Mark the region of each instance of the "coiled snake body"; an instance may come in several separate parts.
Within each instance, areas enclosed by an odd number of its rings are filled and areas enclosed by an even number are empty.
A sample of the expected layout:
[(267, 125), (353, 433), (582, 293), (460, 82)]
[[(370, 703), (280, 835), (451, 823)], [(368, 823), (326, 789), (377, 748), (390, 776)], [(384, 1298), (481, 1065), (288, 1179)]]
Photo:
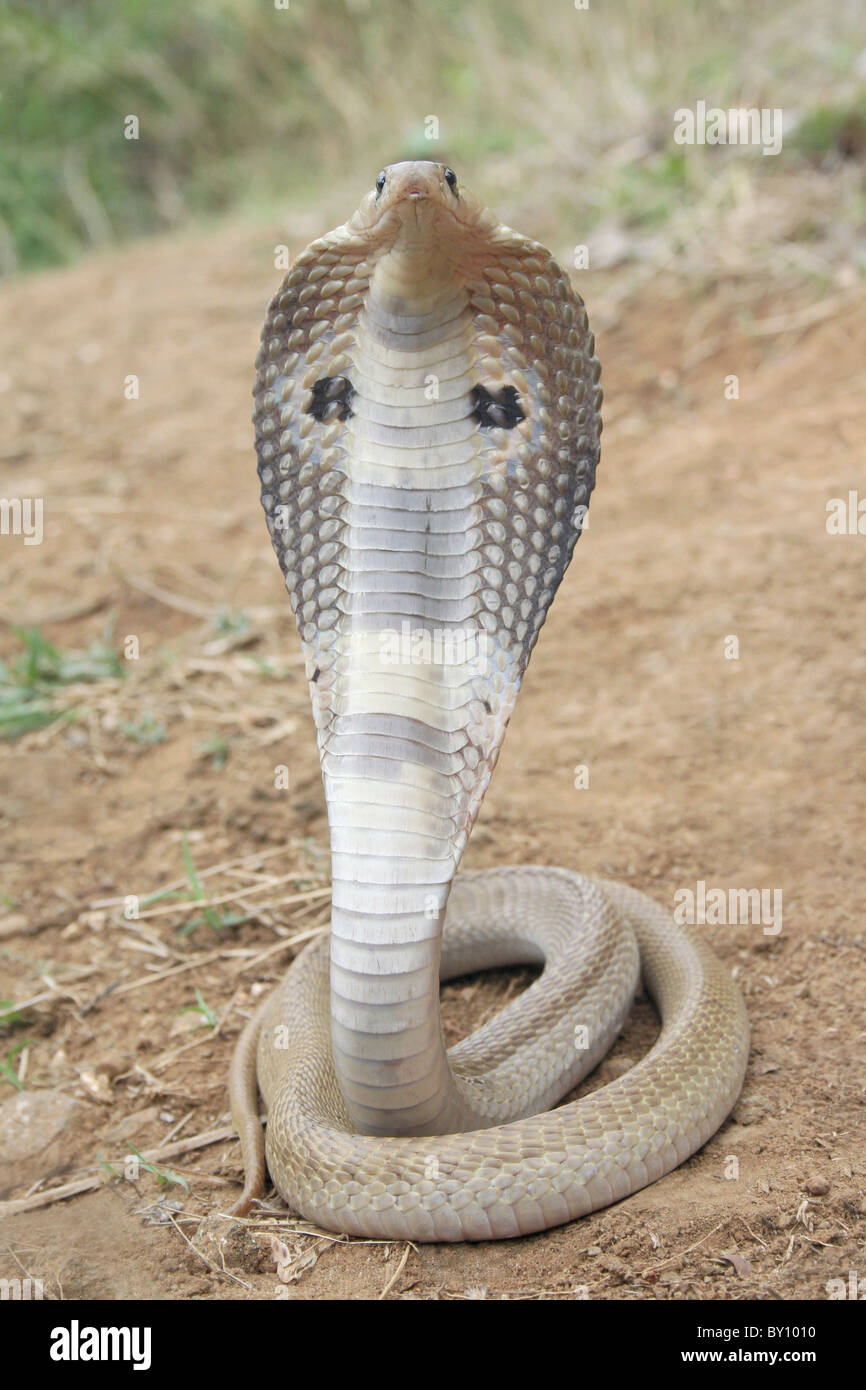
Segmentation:
[[(333, 889), (330, 941), (307, 946), (245, 1029), (234, 1056), (229, 1089), (248, 1174), (239, 1211), (262, 1189), (265, 1159), (256, 1108), (256, 1080), (268, 1104), (267, 1166), (288, 1205), (324, 1228), (376, 1237), (447, 1240), (507, 1237), (548, 1228), (616, 1200), (667, 1173), (704, 1143), (729, 1113), (742, 1084), (749, 1045), (740, 991), (701, 940), (673, 925), (669, 914), (633, 888), (535, 866), (454, 875), (492, 772), (531, 651), (581, 530), (599, 453), (599, 368), (585, 310), (563, 270), (543, 247), (497, 222), (439, 165), (420, 161), (386, 168), (352, 220), (303, 251), (268, 309), (258, 362), (254, 413), (264, 508), (300, 632), (310, 683), (330, 825)], [(486, 1025), (446, 1053), (439, 1019), (439, 978), (517, 961), (545, 963), (541, 978)], [(549, 1110), (599, 1061), (617, 1034), (642, 976), (662, 1015), (662, 1032), (647, 1057), (613, 1083), (576, 1102)]]

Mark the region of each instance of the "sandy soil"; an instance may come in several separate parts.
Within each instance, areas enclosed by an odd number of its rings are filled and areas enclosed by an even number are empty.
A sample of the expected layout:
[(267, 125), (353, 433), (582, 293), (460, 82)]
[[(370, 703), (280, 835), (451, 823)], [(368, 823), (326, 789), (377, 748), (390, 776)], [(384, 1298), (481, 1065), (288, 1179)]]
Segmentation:
[[(782, 931), (750, 923), (701, 927), (743, 986), (754, 1034), (749, 1074), (735, 1115), (692, 1161), (644, 1192), (570, 1226), (510, 1243), (425, 1248), (320, 1239), (300, 1222), (265, 1215), (243, 1226), (222, 1217), (239, 1180), (239, 1147), (230, 1137), (163, 1161), (189, 1183), (167, 1187), (148, 1171), (118, 1182), (99, 1164), (227, 1126), (226, 1065), (244, 1015), (292, 957), (292, 938), (326, 922), (327, 826), (295, 629), (259, 510), (249, 419), (251, 368), (264, 304), (276, 281), (271, 256), (278, 229), (232, 227), (210, 235), (153, 243), (12, 284), (3, 293), (3, 495), (45, 497), (44, 544), (2, 538), (3, 619), (36, 624), (63, 649), (87, 647), (113, 614), (115, 647), (136, 635), (140, 653), (125, 677), (62, 693), (85, 712), (0, 748), (7, 917), (0, 919), (0, 994), (19, 1001), (46, 994), (0, 1042), (0, 1056), (26, 1038), (26, 1089), (75, 1098), (73, 1117), (40, 1153), (0, 1166), (0, 1196), (13, 1202), (101, 1172), (99, 1188), (31, 1210), (4, 1207), (0, 1275), (42, 1277), (47, 1296), (109, 1298), (395, 1298), (826, 1298), (826, 1280), (866, 1272), (864, 1248), (864, 792), (862, 746), (865, 536), (827, 534), (826, 503), (864, 485), (866, 321), (862, 294), (812, 322), (771, 289), (752, 320), (729, 285), (689, 293), (655, 279), (636, 300), (617, 305), (602, 277), (582, 281), (591, 314), (597, 302), (607, 404), (601, 469), (589, 525), (539, 644), (464, 867), (535, 860), (621, 877), (673, 906), (675, 893), (698, 885), (782, 892)], [(199, 871), (230, 864), (201, 882), (247, 920), (219, 929), (170, 898), (125, 924), (115, 900), (185, 880), (183, 834)], [(458, 1038), (530, 978), (508, 971), (442, 991), (449, 1038)], [(656, 1016), (642, 1002), (593, 1086), (652, 1043)], [(280, 1284), (270, 1246), (275, 1230), (285, 1242), (291, 1282)], [(246, 628), (213, 622), (222, 609), (248, 614)], [(197, 987), (217, 1021), (180, 1011), (195, 1005)], [(140, 377), (140, 400), (123, 398), (127, 375)], [(274, 788), (275, 765), (289, 767), (289, 790)], [(739, 376), (739, 399), (725, 399), (725, 376)], [(0, 631), (5, 656), (19, 645), (8, 625)], [(589, 768), (589, 788), (575, 788), (576, 766)], [(141, 741), (156, 721), (163, 741)]]

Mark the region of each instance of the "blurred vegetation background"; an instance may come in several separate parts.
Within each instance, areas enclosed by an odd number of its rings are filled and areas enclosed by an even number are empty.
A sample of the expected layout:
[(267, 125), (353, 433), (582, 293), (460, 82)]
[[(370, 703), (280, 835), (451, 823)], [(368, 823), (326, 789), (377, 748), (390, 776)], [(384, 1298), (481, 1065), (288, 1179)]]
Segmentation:
[[(383, 164), (404, 157), (443, 158), (509, 221), (561, 245), (593, 238), (594, 265), (647, 260), (701, 273), (738, 270), (763, 244), (773, 251), (775, 269), (788, 267), (825, 283), (866, 274), (866, 9), (861, 0), (795, 0), (782, 5), (750, 0), (591, 0), (585, 11), (566, 0), (140, 0), (6, 0), (0, 15), (0, 271), (67, 262), (89, 249), (233, 212), (267, 217), (317, 209), (342, 221)], [(673, 142), (674, 111), (702, 99), (710, 105), (783, 108), (786, 143), (777, 158), (753, 149), (679, 146)], [(124, 121), (138, 117), (139, 139), (124, 138)], [(439, 122), (439, 140), (427, 139), (429, 115)], [(333, 223), (320, 219), (308, 228), (310, 237)]]

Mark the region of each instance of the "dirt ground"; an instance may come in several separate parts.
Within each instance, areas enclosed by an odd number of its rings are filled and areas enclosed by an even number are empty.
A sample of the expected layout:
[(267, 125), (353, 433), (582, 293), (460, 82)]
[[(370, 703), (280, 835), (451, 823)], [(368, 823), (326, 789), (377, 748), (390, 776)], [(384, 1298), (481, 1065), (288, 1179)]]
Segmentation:
[[(45, 498), (43, 544), (2, 536), (2, 655), (15, 658), (14, 624), (36, 625), (62, 650), (84, 649), (111, 623), (116, 651), (139, 639), (124, 676), (60, 688), (57, 699), (81, 712), (0, 746), (6, 916), (0, 918), (0, 996), (32, 1003), (0, 1042), (25, 1090), (0, 1077), (0, 1101), (21, 1106), (46, 1091), (53, 1108), (37, 1153), (0, 1137), (0, 1277), (41, 1277), (47, 1298), (386, 1298), (825, 1299), (827, 1279), (864, 1276), (866, 1068), (863, 845), (866, 817), (862, 755), (865, 535), (827, 533), (827, 502), (865, 488), (866, 318), (860, 289), (805, 308), (771, 286), (760, 303), (741, 304), (735, 284), (685, 288), (655, 276), (632, 300), (617, 299), (613, 274), (580, 282), (597, 327), (607, 401), (601, 467), (589, 525), (543, 632), (464, 867), (540, 861), (623, 878), (667, 903), (696, 884), (782, 892), (782, 931), (770, 935), (760, 923), (699, 926), (743, 986), (754, 1036), (749, 1071), (736, 1113), (689, 1163), (630, 1199), (562, 1228), (513, 1242), (440, 1247), (325, 1239), (280, 1205), (243, 1224), (222, 1217), (238, 1188), (240, 1147), (228, 1134), (226, 1072), (233, 1043), (255, 1000), (281, 975), (299, 940), (327, 924), (328, 839), (311, 716), (294, 625), (260, 512), (249, 421), (252, 365), (280, 229), (236, 226), (132, 248), (10, 284), (2, 294), (2, 495)], [(464, 1034), (530, 979), (506, 970), (442, 990), (449, 1040)], [(649, 1047), (657, 1024), (643, 1001), (589, 1089)], [(127, 1160), (167, 1144), (156, 1165), (183, 1177), (187, 1189)], [(93, 1189), (46, 1203), (49, 1189), (82, 1180)], [(193, 903), (184, 839), (208, 903)], [(272, 1253), (275, 1232), (284, 1243), (282, 1283)], [(122, 916), (127, 895), (142, 899), (138, 919)], [(126, 377), (139, 378), (140, 399), (125, 399)], [(288, 768), (288, 790), (275, 787), (276, 766)], [(739, 398), (725, 398), (729, 375), (738, 376)], [(322, 228), (298, 229), (295, 250)], [(182, 1140), (218, 1136), (185, 1152)], [(180, 896), (145, 901), (167, 887)]]

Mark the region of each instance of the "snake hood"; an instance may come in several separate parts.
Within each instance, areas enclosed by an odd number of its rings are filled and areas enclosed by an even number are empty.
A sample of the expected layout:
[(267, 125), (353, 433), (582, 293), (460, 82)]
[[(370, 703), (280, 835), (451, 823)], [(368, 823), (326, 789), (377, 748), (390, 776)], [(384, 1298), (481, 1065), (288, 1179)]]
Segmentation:
[(449, 889), (490, 778), (534, 643), (575, 545), (595, 478), (600, 434), (600, 370), (584, 307), (563, 269), (543, 246), (503, 225), (462, 188), (450, 168), (433, 162), (405, 162), (384, 169), (352, 218), (301, 253), (269, 306), (257, 366), (254, 415), (263, 507), (300, 632), (317, 730), (331, 836), (333, 891), (331, 934), (331, 1035), (339, 1087), (353, 1125), (366, 1134), (441, 1132), (478, 1121), (470, 1096), (449, 1069), (438, 1021), (439, 951)]

